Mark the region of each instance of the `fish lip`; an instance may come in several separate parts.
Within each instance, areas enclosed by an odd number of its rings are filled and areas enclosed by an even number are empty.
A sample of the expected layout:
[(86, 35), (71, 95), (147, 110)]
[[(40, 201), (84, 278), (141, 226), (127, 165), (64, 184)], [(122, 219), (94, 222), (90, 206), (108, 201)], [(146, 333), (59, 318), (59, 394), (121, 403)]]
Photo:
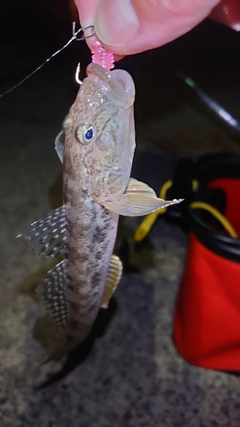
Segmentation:
[(89, 77), (92, 75), (100, 79), (102, 83), (107, 89), (111, 91), (114, 97), (116, 105), (124, 110), (128, 110), (133, 105), (135, 97), (135, 90), (134, 83), (131, 76), (127, 71), (123, 70), (117, 70), (109, 71), (105, 69), (98, 64), (90, 63), (87, 68), (87, 76)]

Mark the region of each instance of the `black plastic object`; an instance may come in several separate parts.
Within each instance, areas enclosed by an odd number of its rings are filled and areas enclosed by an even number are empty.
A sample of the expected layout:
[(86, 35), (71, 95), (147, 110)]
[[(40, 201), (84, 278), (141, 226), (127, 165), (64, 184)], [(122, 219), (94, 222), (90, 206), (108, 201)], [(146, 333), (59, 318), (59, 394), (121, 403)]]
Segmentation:
[[(205, 202), (213, 206), (223, 214), (231, 223), (233, 218), (239, 218), (238, 222), (240, 225), (240, 155), (233, 154), (219, 153), (197, 157), (190, 159), (182, 159), (177, 166), (174, 177), (172, 186), (168, 191), (167, 198), (185, 198), (184, 202), (178, 205), (175, 205), (168, 208), (168, 215), (175, 217), (181, 217), (190, 229), (207, 248), (219, 255), (227, 259), (240, 263), (240, 239), (230, 237), (215, 218), (208, 212), (202, 209), (191, 209), (190, 204), (195, 201)], [(193, 191), (193, 180), (197, 185), (197, 189)], [(240, 227), (237, 234), (240, 235)], [(234, 228), (236, 224), (232, 224)]]

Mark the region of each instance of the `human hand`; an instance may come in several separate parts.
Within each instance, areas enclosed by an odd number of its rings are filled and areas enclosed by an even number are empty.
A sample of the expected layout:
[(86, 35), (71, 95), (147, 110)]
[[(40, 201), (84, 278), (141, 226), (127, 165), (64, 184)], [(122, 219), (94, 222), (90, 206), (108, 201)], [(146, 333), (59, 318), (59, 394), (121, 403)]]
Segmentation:
[[(93, 24), (97, 36), (105, 48), (113, 52), (117, 57), (132, 54), (159, 47), (179, 37), (189, 31), (204, 19), (211, 14), (213, 18), (240, 31), (240, 9), (239, 0), (131, 0), (74, 0), (77, 6), (82, 28)], [(92, 41), (90, 37), (87, 41), (90, 48)]]

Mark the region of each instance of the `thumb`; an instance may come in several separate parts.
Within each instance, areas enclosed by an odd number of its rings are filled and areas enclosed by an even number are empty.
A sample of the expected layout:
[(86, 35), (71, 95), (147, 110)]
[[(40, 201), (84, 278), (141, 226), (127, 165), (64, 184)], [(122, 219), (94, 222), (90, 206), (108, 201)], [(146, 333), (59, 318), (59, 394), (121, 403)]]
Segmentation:
[(218, 4), (220, 0), (150, 0), (101, 0), (98, 4), (94, 18), (94, 26), (96, 34), (106, 48), (112, 51), (116, 54), (125, 55), (136, 53), (161, 46), (171, 41), (187, 32), (208, 16), (212, 9)]
[(94, 19), (94, 26), (96, 34), (101, 41), (106, 45), (116, 47), (121, 47), (129, 44), (130, 41), (137, 35), (140, 25), (139, 20), (131, 0), (101, 0), (101, 1), (96, 11)]

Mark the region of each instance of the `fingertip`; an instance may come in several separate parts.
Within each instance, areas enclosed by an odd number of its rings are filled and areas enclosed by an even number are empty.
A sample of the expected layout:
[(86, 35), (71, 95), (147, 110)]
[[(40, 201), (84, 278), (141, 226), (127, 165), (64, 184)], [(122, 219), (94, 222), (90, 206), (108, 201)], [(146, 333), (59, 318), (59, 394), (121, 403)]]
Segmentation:
[(128, 44), (134, 37), (138, 31), (139, 27), (139, 20), (130, 0), (115, 0), (114, 2), (111, 0), (102, 0), (95, 13), (94, 24), (95, 31), (97, 36), (103, 44), (111, 48), (115, 52), (116, 48), (122, 47)]

